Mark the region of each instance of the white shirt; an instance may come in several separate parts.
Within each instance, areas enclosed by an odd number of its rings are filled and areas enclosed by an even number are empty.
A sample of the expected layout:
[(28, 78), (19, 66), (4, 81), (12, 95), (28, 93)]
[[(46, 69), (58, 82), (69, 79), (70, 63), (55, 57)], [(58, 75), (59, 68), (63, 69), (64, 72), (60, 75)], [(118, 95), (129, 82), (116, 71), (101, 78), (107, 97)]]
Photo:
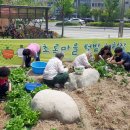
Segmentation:
[(82, 54), (78, 56), (77, 56), (74, 61), (73, 64), (74, 67), (82, 66), (86, 67), (86, 66), (91, 64), (89, 63), (86, 55), (86, 54)]
[(53, 80), (54, 77), (59, 73), (61, 73), (68, 72), (68, 68), (64, 68), (64, 67), (61, 60), (55, 57), (51, 59), (48, 61), (48, 62), (43, 74), (43, 78), (49, 80)]

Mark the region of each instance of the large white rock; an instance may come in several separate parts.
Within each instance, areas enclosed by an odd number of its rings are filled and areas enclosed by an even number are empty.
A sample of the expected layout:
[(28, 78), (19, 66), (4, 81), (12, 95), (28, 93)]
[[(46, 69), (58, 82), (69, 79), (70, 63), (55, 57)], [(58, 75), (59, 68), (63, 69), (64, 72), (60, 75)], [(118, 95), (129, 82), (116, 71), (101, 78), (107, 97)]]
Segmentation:
[(80, 117), (79, 111), (77, 106), (75, 102), (70, 96), (65, 93), (60, 91), (52, 90), (46, 89), (48, 90), (43, 90), (37, 93), (32, 100), (31, 104), (33, 109), (37, 110), (41, 112), (41, 118), (44, 119), (49, 119), (53, 118), (57, 119), (63, 123), (72, 123), (78, 121), (79, 121)]
[(98, 80), (100, 76), (98, 71), (95, 69), (90, 69), (92, 68), (88, 69), (85, 69), (82, 75), (79, 75), (75, 74), (75, 72), (69, 74), (69, 79), (70, 77), (69, 83), (68, 81), (65, 85), (65, 89), (66, 88), (70, 90), (74, 90), (80, 88), (87, 87), (96, 83)]

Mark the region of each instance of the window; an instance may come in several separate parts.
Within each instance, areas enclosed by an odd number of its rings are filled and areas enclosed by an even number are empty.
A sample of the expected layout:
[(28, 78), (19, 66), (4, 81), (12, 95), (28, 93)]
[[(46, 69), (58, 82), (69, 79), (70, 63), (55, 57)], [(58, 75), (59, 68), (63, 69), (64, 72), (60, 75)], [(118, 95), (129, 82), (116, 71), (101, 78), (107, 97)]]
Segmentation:
[(98, 5), (98, 3), (95, 3), (95, 7), (99, 6)]
[(101, 7), (101, 3), (98, 3), (98, 7)]

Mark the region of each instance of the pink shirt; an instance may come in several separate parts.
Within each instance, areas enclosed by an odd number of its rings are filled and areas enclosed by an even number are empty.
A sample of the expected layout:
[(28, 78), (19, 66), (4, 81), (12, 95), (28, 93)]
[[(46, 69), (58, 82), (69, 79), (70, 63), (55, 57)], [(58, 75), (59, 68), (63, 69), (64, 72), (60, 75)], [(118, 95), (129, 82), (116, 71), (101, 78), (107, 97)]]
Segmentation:
[(30, 49), (31, 51), (31, 55), (35, 57), (40, 50), (40, 45), (36, 43), (32, 43), (28, 45), (27, 49)]

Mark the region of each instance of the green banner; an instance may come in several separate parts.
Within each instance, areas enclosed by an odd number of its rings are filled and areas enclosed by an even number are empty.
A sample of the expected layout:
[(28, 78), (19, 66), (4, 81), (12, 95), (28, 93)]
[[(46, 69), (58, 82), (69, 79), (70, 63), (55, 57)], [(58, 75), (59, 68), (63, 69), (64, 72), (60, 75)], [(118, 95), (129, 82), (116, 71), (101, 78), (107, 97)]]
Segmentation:
[(112, 50), (113, 50), (118, 46), (122, 47), (122, 48), (128, 52), (130, 51), (130, 39), (48, 39), (40, 40), (42, 39), (37, 40), (33, 39), (29, 40), (22, 39), (16, 40), (8, 39), (10, 40), (5, 39), (7, 40), (0, 40), (0, 66), (7, 65), (20, 65), (22, 61), (21, 55), (23, 48), (25, 48), (31, 43), (39, 43), (37, 44), (41, 45), (41, 53), (40, 58), (41, 56), (41, 61), (47, 61), (56, 54), (54, 53), (61, 51), (65, 53), (65, 57), (64, 60), (70, 61), (74, 59), (76, 56), (89, 50), (90, 50), (94, 53), (98, 53), (101, 48), (105, 45), (111, 45)]

